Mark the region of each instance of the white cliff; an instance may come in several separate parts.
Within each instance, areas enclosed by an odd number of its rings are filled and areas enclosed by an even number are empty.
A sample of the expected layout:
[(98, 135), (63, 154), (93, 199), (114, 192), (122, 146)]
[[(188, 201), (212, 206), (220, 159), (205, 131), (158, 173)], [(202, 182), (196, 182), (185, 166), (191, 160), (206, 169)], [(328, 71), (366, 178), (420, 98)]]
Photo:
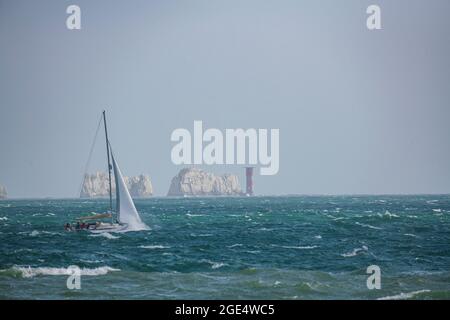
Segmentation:
[(201, 195), (241, 195), (241, 190), (238, 178), (236, 175), (227, 174), (219, 176), (194, 168), (184, 168), (172, 180), (171, 185), (168, 192), (168, 196)]
[(6, 199), (7, 197), (7, 192), (6, 187), (5, 187), (1, 185), (0, 186), (0, 199)]
[[(80, 195), (81, 198), (86, 198), (109, 197), (109, 191), (108, 174), (105, 172), (98, 172), (93, 174), (86, 174), (85, 176)], [(123, 177), (131, 196), (137, 198), (143, 198), (152, 196), (153, 192), (151, 181), (149, 176), (140, 174), (142, 175), (131, 177)], [(112, 189), (113, 195), (115, 192), (115, 185), (114, 176), (112, 176)]]

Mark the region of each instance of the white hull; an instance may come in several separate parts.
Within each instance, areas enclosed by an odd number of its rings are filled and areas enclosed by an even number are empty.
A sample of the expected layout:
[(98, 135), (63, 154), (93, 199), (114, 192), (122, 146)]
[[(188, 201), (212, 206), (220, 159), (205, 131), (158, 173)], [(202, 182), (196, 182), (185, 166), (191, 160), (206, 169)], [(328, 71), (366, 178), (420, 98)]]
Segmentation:
[(106, 223), (102, 223), (94, 229), (87, 230), (93, 233), (116, 232), (126, 230), (127, 226), (126, 224)]

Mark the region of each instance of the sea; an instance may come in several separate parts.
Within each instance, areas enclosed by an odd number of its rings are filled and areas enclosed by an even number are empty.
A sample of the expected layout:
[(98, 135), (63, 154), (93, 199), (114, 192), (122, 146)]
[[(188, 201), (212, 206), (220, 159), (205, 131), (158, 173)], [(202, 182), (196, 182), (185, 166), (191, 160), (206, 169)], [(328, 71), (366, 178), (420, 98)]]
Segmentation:
[[(62, 226), (80, 216), (106, 212), (108, 200), (63, 199), (15, 200), (0, 200), (0, 299), (318, 299), (450, 299), (450, 195), (376, 196), (318, 196), (154, 198), (135, 201), (136, 207), (149, 230), (135, 232), (94, 234), (87, 231), (68, 232)], [(73, 268), (79, 270), (79, 286), (74, 287)], [(372, 284), (379, 282), (379, 289)]]

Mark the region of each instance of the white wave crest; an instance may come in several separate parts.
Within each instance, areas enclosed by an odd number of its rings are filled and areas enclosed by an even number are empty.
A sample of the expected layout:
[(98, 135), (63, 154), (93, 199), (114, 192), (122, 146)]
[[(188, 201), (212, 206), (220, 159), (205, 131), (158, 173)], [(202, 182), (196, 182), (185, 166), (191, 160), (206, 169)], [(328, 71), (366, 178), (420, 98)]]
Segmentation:
[(377, 299), (379, 300), (400, 300), (411, 299), (415, 297), (417, 295), (423, 293), (431, 292), (431, 290), (423, 289), (425, 290), (420, 290), (407, 293), (401, 293), (397, 295), (392, 296), (388, 296), (380, 298)]
[(200, 262), (205, 262), (209, 264), (211, 264), (211, 268), (213, 269), (217, 269), (222, 267), (226, 265), (225, 263), (220, 262), (216, 262), (208, 260), (203, 260)]
[(103, 233), (99, 233), (88, 235), (91, 237), (104, 237), (108, 239), (116, 239), (120, 238), (119, 236), (115, 236), (107, 232), (101, 232)]
[(186, 216), (191, 217), (200, 217), (205, 215), (202, 214), (193, 214), (187, 213)]
[(362, 246), (361, 248), (357, 248), (353, 249), (353, 251), (347, 253), (341, 254), (341, 256), (346, 257), (352, 257), (358, 255), (360, 253), (365, 252), (363, 251), (368, 251), (368, 247), (366, 246)]
[(143, 245), (139, 246), (139, 248), (148, 249), (165, 249), (170, 248), (169, 246), (157, 245)]
[(384, 214), (384, 216), (391, 218), (395, 217), (399, 217), (398, 215), (391, 213), (387, 210), (386, 210)]
[(217, 269), (225, 265), (224, 263), (221, 263), (217, 262), (219, 263), (214, 263), (211, 268), (213, 269)]
[(193, 237), (209, 237), (214, 235), (212, 234), (200, 234), (190, 233), (190, 236)]
[[(12, 270), (21, 274), (22, 277), (27, 278), (31, 278), (36, 276), (45, 275), (69, 275), (73, 274), (72, 268), (64, 268), (42, 267), (20, 267), (16, 266), (12, 268)], [(91, 276), (104, 275), (110, 272), (117, 271), (121, 271), (118, 269), (112, 268), (108, 266), (104, 266), (96, 268), (81, 268), (80, 271), (82, 276)]]
[(307, 250), (309, 250), (317, 248), (319, 246), (312, 245), (314, 246), (281, 246), (282, 248), (289, 249)]
[(33, 230), (29, 235), (33, 237), (35, 237), (41, 235), (41, 234), (54, 235), (58, 234), (58, 233), (46, 231), (41, 231)]
[(357, 222), (355, 222), (355, 224), (360, 226), (373, 229), (380, 230), (383, 228), (373, 226), (368, 224), (364, 224)]
[(91, 264), (95, 264), (103, 262), (103, 260), (88, 260), (80, 259), (80, 261)]
[(228, 248), (240, 247), (244, 245), (243, 244), (238, 243), (228, 246)]

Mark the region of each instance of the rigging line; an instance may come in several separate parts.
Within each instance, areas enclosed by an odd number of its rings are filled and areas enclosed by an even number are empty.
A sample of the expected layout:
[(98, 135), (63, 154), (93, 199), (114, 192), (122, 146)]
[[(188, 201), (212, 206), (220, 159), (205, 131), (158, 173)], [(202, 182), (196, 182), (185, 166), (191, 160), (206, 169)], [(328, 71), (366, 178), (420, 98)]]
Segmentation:
[(79, 191), (79, 195), (81, 198), (81, 192), (86, 178), (86, 174), (92, 157), (93, 152), (96, 142), (99, 131), (101, 124), (102, 120), (102, 116), (100, 116), (95, 134), (94, 139), (91, 146), (89, 154), (88, 159), (85, 166), (82, 180), (80, 186)]

